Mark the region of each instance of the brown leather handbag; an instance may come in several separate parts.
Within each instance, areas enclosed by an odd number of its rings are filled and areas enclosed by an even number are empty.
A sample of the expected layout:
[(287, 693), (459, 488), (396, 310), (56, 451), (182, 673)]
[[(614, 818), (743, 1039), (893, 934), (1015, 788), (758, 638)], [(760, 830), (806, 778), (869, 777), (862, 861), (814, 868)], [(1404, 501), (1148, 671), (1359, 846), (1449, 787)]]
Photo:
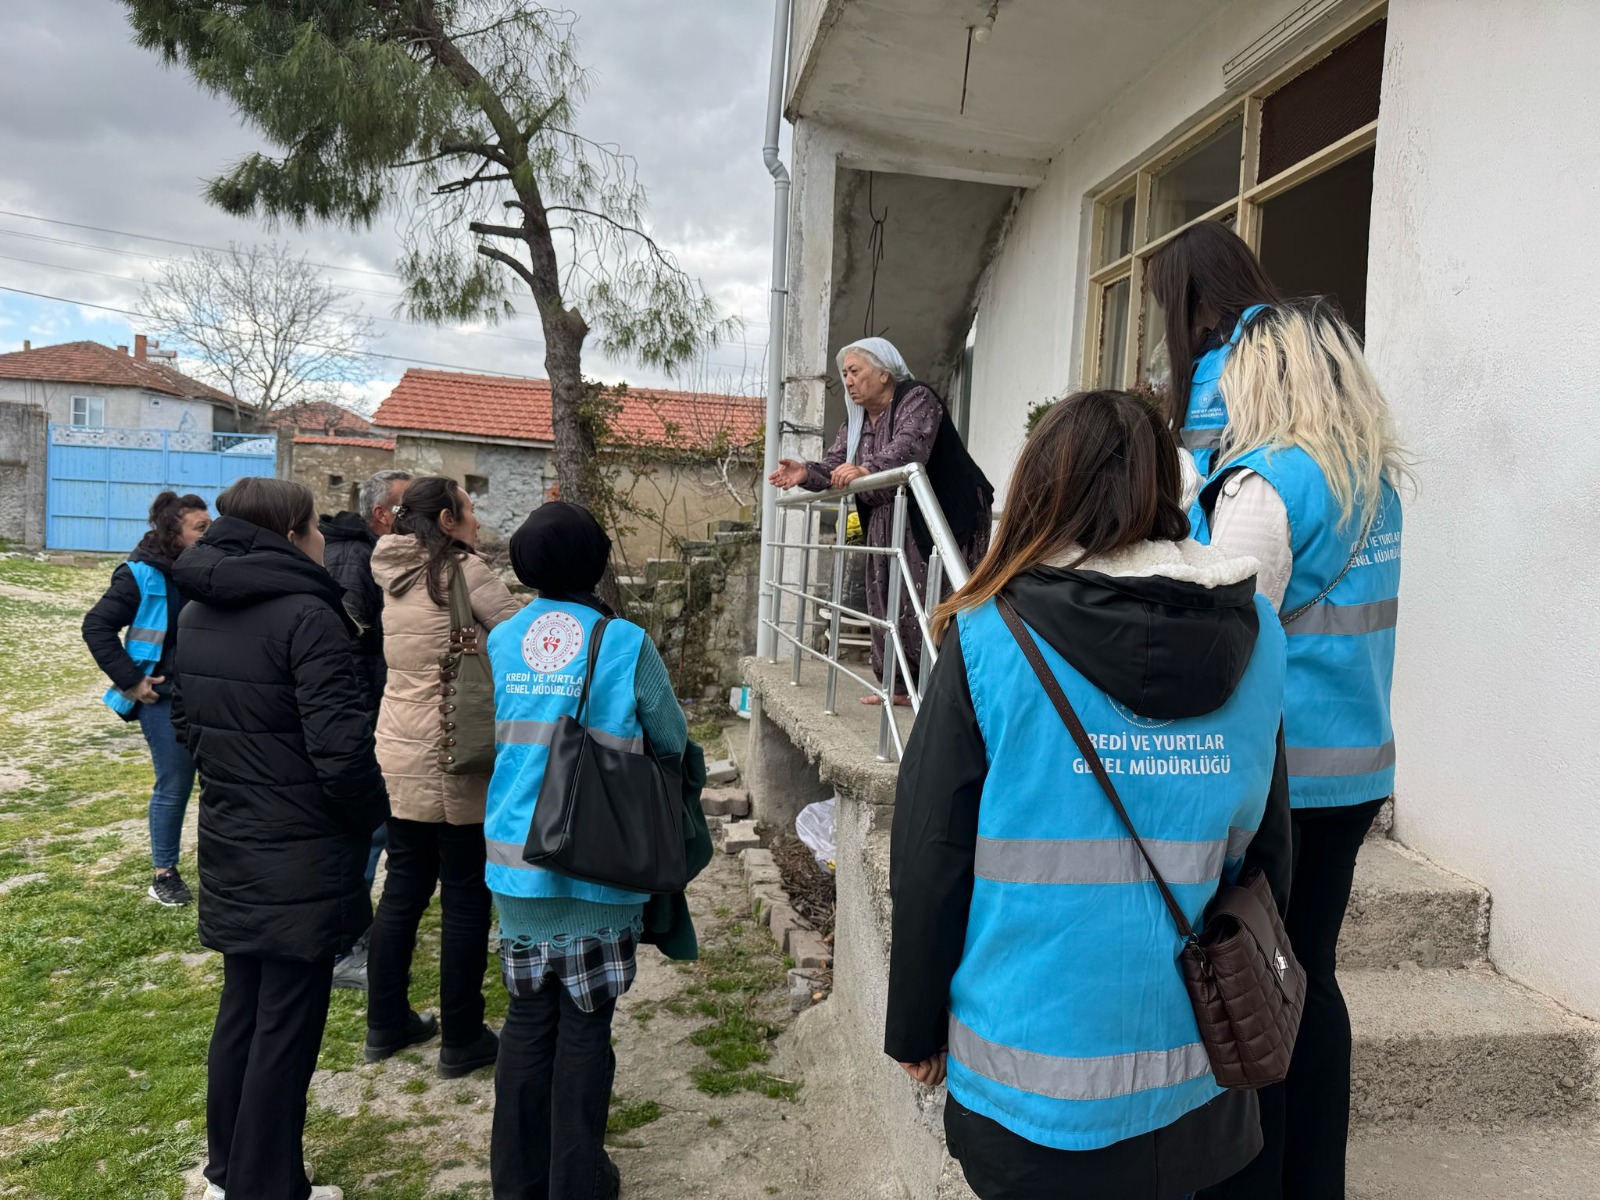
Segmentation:
[(1194, 931), (1134, 827), (1084, 727), (1019, 615), (1005, 597), (998, 597), (997, 608), (1144, 860), (1183, 939), (1178, 961), (1216, 1081), (1226, 1089), (1254, 1089), (1282, 1081), (1287, 1074), (1304, 1004), (1307, 979), (1293, 952), (1266, 879), (1259, 871), (1240, 885), (1222, 885), (1207, 908), (1201, 934)]

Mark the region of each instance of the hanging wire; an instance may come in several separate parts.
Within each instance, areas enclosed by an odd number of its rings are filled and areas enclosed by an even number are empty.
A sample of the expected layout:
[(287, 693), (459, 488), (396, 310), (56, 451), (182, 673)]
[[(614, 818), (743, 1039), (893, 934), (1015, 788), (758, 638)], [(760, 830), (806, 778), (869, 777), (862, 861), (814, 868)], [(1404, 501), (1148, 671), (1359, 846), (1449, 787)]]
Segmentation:
[(866, 311), (862, 337), (885, 336), (888, 329), (875, 330), (876, 287), (879, 269), (885, 255), (885, 228), (889, 213), (887, 204), (880, 217), (874, 210), (873, 184), (876, 173), (869, 172), (868, 187), (868, 210), (872, 225), (868, 243), (868, 252), (870, 264), (870, 280)]

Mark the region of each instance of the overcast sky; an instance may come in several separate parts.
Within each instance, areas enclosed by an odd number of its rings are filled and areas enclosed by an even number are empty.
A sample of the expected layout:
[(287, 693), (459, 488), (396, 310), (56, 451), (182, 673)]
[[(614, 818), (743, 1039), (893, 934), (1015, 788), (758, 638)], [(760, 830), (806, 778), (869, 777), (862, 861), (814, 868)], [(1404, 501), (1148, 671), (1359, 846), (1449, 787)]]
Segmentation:
[[(397, 243), (389, 219), (362, 236), (327, 227), (274, 232), (210, 208), (201, 197), (202, 181), (261, 144), (228, 107), (132, 44), (122, 5), (112, 0), (2, 0), (0, 42), (7, 50), (0, 98), (0, 285), (114, 308), (137, 309), (140, 278), (159, 273), (163, 258), (190, 253), (183, 247), (123, 234), (214, 246), (284, 240), (318, 262), (379, 272), (392, 271)], [(592, 68), (592, 93), (577, 118), (580, 131), (634, 154), (649, 196), (652, 229), (727, 312), (747, 321), (735, 344), (719, 347), (690, 385), (760, 392), (767, 328), (772, 184), (760, 161), (770, 40), (771, 4), (762, 0), (565, 0), (579, 15), (580, 59)], [(378, 321), (372, 351), (487, 371), (543, 376), (543, 350), (535, 317), (483, 332)], [(86, 337), (118, 345), (147, 328), (138, 318), (0, 291), (0, 352)], [(393, 318), (393, 301), (396, 279), (332, 270), (326, 277), (352, 289), (351, 303), (375, 317)], [(585, 372), (612, 381), (660, 384), (670, 381), (631, 363), (606, 361), (590, 342)], [(373, 356), (364, 399), (379, 400), (408, 364)], [(71, 228), (61, 221), (125, 233)]]

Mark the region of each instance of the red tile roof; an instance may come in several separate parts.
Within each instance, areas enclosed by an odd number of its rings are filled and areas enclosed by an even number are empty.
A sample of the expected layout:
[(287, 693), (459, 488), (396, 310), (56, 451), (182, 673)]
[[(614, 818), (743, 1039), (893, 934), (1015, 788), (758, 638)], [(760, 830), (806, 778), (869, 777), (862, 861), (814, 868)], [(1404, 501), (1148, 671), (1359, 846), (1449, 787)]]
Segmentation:
[(339, 405), (322, 401), (311, 401), (272, 412), (266, 419), (266, 424), (281, 432), (288, 429), (329, 434), (363, 435), (372, 431), (372, 422), (354, 412)]
[[(550, 444), (553, 440), (550, 385), (548, 381), (411, 368), (373, 416), (373, 423), (384, 428), (530, 441)], [(750, 444), (757, 438), (764, 421), (764, 402), (750, 397), (631, 388), (621, 398), (621, 411), (612, 419), (616, 440), (628, 445), (688, 449), (702, 448), (724, 439), (733, 445)]]
[(135, 358), (127, 353), (94, 341), (79, 341), (52, 346), (41, 347), (0, 355), (0, 378), (60, 383), (134, 387), (182, 398), (194, 398), (229, 404), (233, 402), (228, 394), (185, 375), (163, 362)]
[(292, 438), (294, 444), (347, 446), (358, 449), (388, 451), (394, 451), (396, 444), (394, 440), (368, 437), (350, 437), (315, 435), (297, 435)]

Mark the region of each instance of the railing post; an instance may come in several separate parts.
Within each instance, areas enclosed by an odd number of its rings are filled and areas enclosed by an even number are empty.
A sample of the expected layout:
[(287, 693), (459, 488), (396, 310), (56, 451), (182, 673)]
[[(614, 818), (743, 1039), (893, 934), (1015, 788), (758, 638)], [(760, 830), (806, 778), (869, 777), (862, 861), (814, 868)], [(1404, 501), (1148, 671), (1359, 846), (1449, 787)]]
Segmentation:
[(926, 682), (930, 673), (927, 667), (938, 658), (932, 644), (932, 619), (934, 611), (940, 601), (943, 581), (943, 558), (939, 548), (935, 544), (928, 560), (925, 608), (928, 618), (923, 651), (923, 668), (919, 672), (917, 683), (918, 698), (924, 697)]
[(899, 625), (900, 596), (902, 585), (901, 557), (906, 531), (906, 490), (902, 484), (896, 488), (892, 525), (891, 544), (892, 553), (887, 558), (889, 572), (885, 616), (888, 626), (885, 637), (883, 715), (880, 731), (879, 759), (889, 760), (890, 726), (894, 719), (894, 686), (899, 655), (901, 651)]
[(799, 582), (794, 636), (795, 640), (791, 685), (798, 686), (800, 682), (807, 617), (807, 599), (810, 593), (810, 581), (809, 576), (813, 515), (813, 505), (809, 502), (803, 507), (804, 521), (801, 541)]
[(837, 715), (837, 694), (838, 660), (840, 656), (841, 619), (840, 606), (842, 602), (844, 565), (847, 557), (845, 550), (847, 536), (848, 500), (840, 499), (836, 531), (836, 544), (833, 557), (833, 575), (831, 589), (830, 649), (826, 686), (825, 715)]
[[(778, 546), (770, 544), (769, 549), (772, 556), (771, 585), (766, 599), (767, 621), (773, 632), (771, 638), (770, 661), (775, 665), (779, 660), (779, 639), (775, 633), (781, 622), (782, 586), (786, 583), (783, 556)], [(775, 527), (771, 534), (774, 542), (783, 540)], [(786, 525), (788, 517), (786, 508), (782, 520)]]

